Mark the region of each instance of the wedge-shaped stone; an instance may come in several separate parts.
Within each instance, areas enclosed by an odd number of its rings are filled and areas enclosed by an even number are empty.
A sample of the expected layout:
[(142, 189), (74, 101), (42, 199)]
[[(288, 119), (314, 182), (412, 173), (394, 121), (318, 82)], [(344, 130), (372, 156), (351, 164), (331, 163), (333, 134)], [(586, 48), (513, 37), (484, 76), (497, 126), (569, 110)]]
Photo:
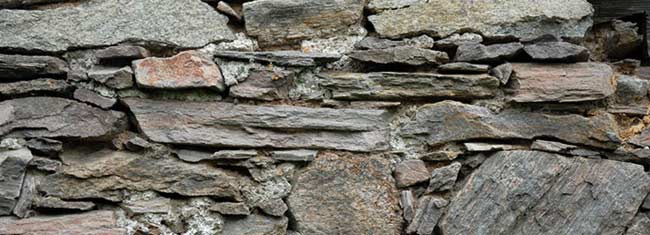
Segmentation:
[(359, 23), (363, 16), (363, 9), (366, 1), (358, 0), (323, 0), (319, 1), (305, 0), (295, 0), (291, 1), (279, 0), (259, 0), (243, 3), (243, 11), (246, 31), (248, 35), (255, 37), (261, 45), (282, 45), (296, 43), (302, 40), (316, 38), (326, 38), (342, 34), (347, 34), (351, 26)]
[(28, 162), (32, 159), (32, 154), (27, 148), (22, 148), (17, 150), (12, 150), (0, 151), (0, 215), (10, 215), (19, 198)]
[(259, 147), (338, 149), (356, 151), (367, 151), (384, 150), (388, 148), (388, 112), (383, 110), (368, 110), (311, 108), (288, 106), (265, 106), (235, 105), (230, 103), (216, 102), (187, 102), (159, 101), (139, 99), (126, 99), (125, 102), (134, 114), (140, 128), (149, 139), (157, 142), (173, 144), (185, 144), (230, 147)]
[[(58, 75), (65, 75), (68, 70), (66, 62), (58, 58), (49, 56), (34, 56), (14, 55), (0, 54), (0, 82), (30, 79)], [(3, 40), (6, 35), (3, 34)]]
[(425, 49), (413, 46), (401, 46), (399, 47), (394, 47), (382, 49), (356, 50), (348, 54), (348, 56), (356, 60), (381, 64), (402, 64), (415, 66), (426, 65), (435, 65), (447, 63), (449, 58), (446, 52)]
[(196, 51), (186, 51), (169, 58), (163, 58), (151, 57), (139, 60), (133, 61), (133, 65), (136, 82), (140, 86), (146, 88), (173, 89), (196, 88), (209, 88), (221, 90), (225, 89), (224, 79), (218, 66), (206, 55)]
[(470, 30), (480, 32), (487, 37), (502, 37), (511, 36), (519, 38), (535, 38), (541, 35), (550, 34), (562, 37), (583, 37), (592, 24), (591, 16), (594, 11), (590, 3), (584, 0), (550, 0), (546, 1), (526, 0), (507, 0), (503, 1), (481, 0), (430, 0), (423, 4), (416, 4), (405, 8), (385, 11), (378, 14), (369, 16), (369, 20), (381, 36), (394, 38), (404, 36), (423, 33), (427, 33), (433, 36), (445, 37), (459, 31)]
[(513, 151), (511, 152), (500, 152), (488, 158), (469, 178), (463, 188), (451, 201), (447, 213), (441, 220), (439, 224), (443, 234), (623, 234), (628, 223), (632, 220), (643, 200), (650, 190), (650, 179), (641, 165), (608, 160), (593, 160), (582, 158), (568, 158), (553, 154), (533, 151)]
[(315, 66), (339, 60), (341, 56), (337, 54), (315, 53), (306, 53), (299, 51), (270, 51), (256, 52), (234, 51), (221, 51), (214, 54), (217, 57), (235, 60), (264, 62), (284, 66), (301, 66), (299, 67)]
[(21, 50), (31, 50), (53, 52), (59, 52), (74, 48), (113, 45), (127, 41), (143, 41), (171, 45), (183, 48), (201, 47), (211, 42), (230, 40), (234, 40), (234, 35), (226, 26), (227, 18), (217, 12), (208, 5), (199, 1), (153, 0), (111, 0), (101, 1), (96, 0), (83, 3), (76, 7), (64, 7), (37, 11), (9, 10), (0, 11), (0, 34), (4, 36), (0, 42), (0, 48), (11, 48)]
[(430, 145), (437, 145), (450, 142), (477, 139), (532, 139), (536, 137), (553, 137), (571, 143), (594, 146), (602, 148), (613, 149), (617, 147), (620, 140), (617, 133), (617, 125), (612, 115), (604, 113), (599, 113), (595, 116), (587, 117), (573, 114), (561, 115), (546, 114), (538, 112), (527, 112), (516, 110), (505, 110), (498, 114), (492, 113), (488, 108), (459, 103), (454, 101), (444, 101), (439, 103), (424, 105), (418, 109), (414, 118), (399, 130), (400, 135), (405, 138), (421, 140)]
[(73, 235), (90, 234), (113, 235), (124, 235), (128, 234), (126, 229), (119, 226), (117, 217), (115, 212), (106, 210), (99, 210), (78, 214), (59, 215), (47, 216), (40, 216), (24, 219), (18, 219), (11, 217), (4, 217), (0, 218), (0, 234), (25, 235), (53, 235), (66, 234)]
[(83, 138), (102, 138), (109, 137), (120, 132), (127, 126), (126, 115), (122, 112), (102, 110), (79, 102), (62, 98), (50, 97), (28, 97), (0, 102), (0, 123), (0, 136), (6, 135), (16, 137), (60, 137)]
[(320, 83), (322, 87), (331, 90), (334, 99), (357, 100), (394, 100), (414, 98), (426, 99), (427, 98), (450, 98), (467, 99), (493, 97), (498, 90), (499, 84), (499, 80), (486, 74), (472, 74), (464, 75), (425, 73), (388, 72), (366, 73), (356, 73), (334, 72), (320, 74)]
[(513, 66), (513, 73), (511, 78), (515, 92), (512, 99), (517, 102), (574, 102), (594, 100), (599, 100), (607, 97), (613, 94), (615, 90), (615, 85), (613, 80), (614, 74), (612, 68), (606, 64), (597, 63), (557, 64), (538, 64), (516, 63), (511, 65)]

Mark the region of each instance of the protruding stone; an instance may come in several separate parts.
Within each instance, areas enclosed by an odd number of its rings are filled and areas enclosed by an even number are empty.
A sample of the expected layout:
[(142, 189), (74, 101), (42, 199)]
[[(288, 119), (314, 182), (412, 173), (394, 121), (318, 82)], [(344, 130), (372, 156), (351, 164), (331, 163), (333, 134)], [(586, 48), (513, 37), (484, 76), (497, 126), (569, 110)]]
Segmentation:
[(0, 110), (4, 110), (0, 115), (0, 136), (4, 135), (18, 137), (60, 137), (83, 138), (106, 138), (118, 133), (127, 126), (125, 113), (114, 111), (107, 111), (92, 107), (88, 105), (71, 100), (53, 97), (30, 97), (26, 98), (16, 99), (0, 102)]
[(118, 221), (115, 212), (106, 210), (100, 210), (77, 214), (54, 215), (46, 216), (40, 216), (24, 219), (18, 219), (11, 217), (0, 217), (0, 234), (31, 235), (37, 234), (42, 235), (71, 234), (90, 234), (113, 235), (124, 235), (128, 234), (126, 229), (118, 225)]
[(257, 214), (253, 214), (245, 217), (226, 217), (221, 234), (235, 234), (258, 235), (282, 235), (287, 233), (288, 221), (287, 217), (274, 217)]
[(499, 79), (503, 85), (507, 84), (511, 77), (513, 71), (513, 67), (512, 64), (508, 63), (504, 63), (491, 69), (489, 74)]
[(459, 172), (461, 168), (461, 164), (458, 162), (454, 162), (447, 166), (442, 167), (434, 169), (431, 174), (430, 178), (429, 185), (426, 191), (429, 192), (446, 191), (452, 189), (456, 181)]
[(555, 153), (571, 155), (577, 156), (588, 157), (597, 156), (601, 154), (596, 151), (588, 150), (574, 145), (566, 144), (558, 142), (541, 140), (535, 140), (531, 146), (531, 149)]
[(630, 105), (639, 104), (647, 103), (648, 95), (650, 88), (650, 81), (634, 76), (623, 75), (619, 75), (616, 81), (616, 86), (615, 99), (616, 103), (621, 104), (626, 104)]
[(455, 33), (447, 37), (440, 40), (436, 41), (434, 45), (436, 49), (445, 50), (451, 50), (455, 51), (460, 45), (467, 44), (479, 44), (483, 42), (483, 38), (481, 35), (473, 33), (465, 33), (461, 34)]
[(427, 169), (425, 163), (421, 160), (406, 160), (396, 165), (394, 173), (396, 182), (398, 187), (406, 187), (414, 185), (420, 183), (428, 181), (431, 175)]
[(270, 63), (275, 65), (305, 67), (321, 65), (339, 60), (341, 56), (336, 54), (318, 53), (306, 53), (299, 51), (271, 51), (251, 52), (229, 51), (220, 51), (215, 54), (216, 57), (235, 60), (263, 62)]
[(513, 144), (497, 144), (491, 143), (471, 142), (466, 142), (468, 143), (463, 143), (464, 146), (467, 151), (474, 152), (487, 152), (503, 150), (518, 150), (527, 149), (528, 146)]
[(420, 198), (418, 202), (418, 206), (413, 220), (409, 225), (406, 230), (407, 234), (428, 235), (432, 234), (434, 229), (443, 213), (443, 208), (447, 206), (449, 202), (443, 198), (437, 196), (433, 196), (425, 195)]
[(206, 55), (196, 51), (186, 51), (169, 58), (163, 58), (151, 57), (139, 60), (133, 62), (135, 77), (137, 84), (145, 88), (174, 89), (199, 88), (208, 88), (217, 89), (223, 91), (225, 88), (224, 80), (221, 74), (219, 67)]
[(628, 141), (630, 143), (637, 146), (642, 147), (650, 147), (650, 129), (645, 129), (647, 130), (643, 130), (639, 135), (635, 136)]
[(318, 153), (318, 151), (314, 150), (287, 150), (283, 151), (275, 151), (271, 152), (271, 157), (276, 160), (282, 161), (299, 162), (308, 162), (313, 161)]
[(224, 202), (220, 202), (222, 203), (217, 203), (211, 206), (210, 209), (211, 211), (215, 211), (223, 215), (250, 215), (251, 212), (249, 207), (244, 203)]
[(641, 165), (608, 160), (594, 160), (583, 158), (566, 158), (558, 155), (533, 151), (512, 151), (498, 153), (488, 158), (466, 181), (464, 186), (451, 201), (446, 214), (439, 223), (442, 234), (606, 234), (622, 234), (635, 215), (644, 198), (650, 190), (650, 179)]
[(375, 12), (380, 12), (385, 10), (396, 9), (402, 8), (417, 4), (425, 3), (427, 1), (425, 0), (370, 0), (367, 7), (370, 11)]
[(359, 73), (333, 72), (331, 73), (320, 73), (320, 85), (324, 88), (330, 90), (334, 99), (351, 100), (389, 100), (412, 99), (451, 98), (465, 99), (480, 98), (485, 98), (494, 96), (498, 89), (499, 85), (499, 81), (495, 78), (486, 74), (473, 74), (463, 75), (428, 73), (385, 72), (369, 73)]
[(47, 156), (54, 156), (58, 154), (63, 151), (63, 143), (57, 140), (45, 138), (34, 138), (26, 142), (26, 147), (30, 149), (34, 153)]
[(216, 9), (220, 12), (232, 17), (239, 21), (243, 20), (242, 19), (242, 16), (230, 6), (227, 2), (223, 1), (218, 1)]
[(118, 89), (124, 89), (133, 87), (134, 84), (133, 71), (130, 66), (122, 67), (112, 67), (94, 66), (88, 73), (88, 77), (94, 80), (111, 88)]
[(410, 224), (415, 214), (416, 200), (411, 190), (404, 190), (400, 192), (401, 197), (400, 198), (400, 205), (404, 219), (407, 221), (407, 224)]
[(473, 64), (464, 62), (456, 62), (454, 63), (450, 63), (442, 65), (438, 67), (438, 72), (442, 73), (451, 74), (465, 74), (486, 73), (490, 70), (488, 65)]
[(60, 161), (51, 159), (49, 158), (34, 156), (28, 165), (36, 169), (47, 172), (56, 172), (62, 169), (62, 164)]
[(101, 61), (106, 61), (111, 62), (117, 60), (132, 60), (145, 58), (150, 56), (150, 52), (146, 49), (142, 47), (138, 46), (126, 45), (116, 45), (118, 46), (113, 46), (103, 49), (99, 50), (95, 52), (95, 57)]
[(613, 78), (614, 74), (612, 68), (606, 64), (597, 63), (557, 64), (538, 64), (516, 63), (513, 66), (513, 74), (511, 78), (515, 92), (512, 98), (515, 102), (577, 102), (603, 99), (613, 94), (615, 90)]
[(295, 230), (303, 234), (386, 234), (394, 235), (401, 234), (401, 225), (403, 220), (399, 208), (399, 194), (392, 179), (389, 160), (378, 156), (355, 156), (348, 154), (338, 155), (327, 152), (319, 155), (316, 160), (296, 173), (292, 191), (287, 200), (290, 210), (295, 219)]
[[(10, 150), (0, 151), (0, 215), (7, 215), (11, 214), (19, 198), (28, 162), (32, 159), (32, 155), (28, 149), (23, 148), (16, 150)], [(2, 230), (0, 225), (0, 231)]]
[(34, 208), (47, 209), (57, 209), (72, 210), (85, 211), (93, 209), (95, 206), (95, 204), (91, 202), (79, 201), (65, 201), (55, 197), (36, 197), (32, 205)]
[(524, 50), (534, 61), (549, 62), (583, 62), (588, 61), (589, 57), (589, 52), (587, 48), (577, 45), (566, 42), (541, 42), (539, 43), (532, 44), (524, 46)]
[(255, 69), (248, 71), (248, 75), (245, 80), (230, 87), (229, 96), (246, 99), (270, 101), (276, 100), (289, 99), (289, 94), (293, 84), (294, 73), (282, 71), (260, 70)]
[(69, 49), (94, 47), (114, 45), (127, 41), (142, 42), (166, 46), (173, 46), (181, 48), (194, 48), (201, 47), (209, 43), (234, 39), (234, 35), (227, 26), (227, 18), (217, 12), (208, 5), (199, 1), (183, 2), (172, 0), (109, 0), (105, 1), (91, 1), (71, 7), (64, 7), (34, 11), (16, 10), (5, 10), (0, 12), (0, 34), (4, 36), (0, 42), (0, 48), (9, 48), (17, 50), (34, 51), (61, 52)]
[(169, 214), (173, 207), (173, 200), (163, 197), (157, 196), (157, 194), (150, 192), (146, 192), (142, 194), (138, 194), (121, 203), (120, 206), (125, 209), (128, 214), (133, 215), (161, 214)]
[(56, 79), (44, 78), (40, 79), (30, 80), (24, 81), (20, 81), (8, 83), (0, 83), (0, 97), (22, 97), (26, 96), (49, 95), (53, 95), (64, 96), (73, 91), (74, 87), (65, 81)]
[[(4, 82), (9, 81), (24, 80), (43, 77), (56, 76), (61, 76), (66, 74), (68, 70), (68, 67), (66, 62), (58, 58), (49, 56), (34, 56), (16, 55), (0, 54), (0, 81)], [(0, 27), (0, 32), (2, 32), (1, 25)], [(10, 36), (3, 33), (2, 34), (6, 36)], [(1, 45), (4, 42), (0, 42)]]
[(83, 88), (77, 88), (73, 94), (73, 97), (78, 100), (84, 102), (97, 106), (104, 109), (109, 109), (114, 106), (117, 102), (117, 99), (113, 98), (105, 97), (93, 91)]
[(354, 50), (346, 55), (356, 60), (381, 64), (402, 64), (414, 66), (429, 65), (435, 65), (447, 63), (449, 60), (448, 54), (444, 52), (426, 49), (410, 46), (403, 46), (399, 47), (392, 47), (384, 49)]
[(276, 216), (282, 216), (288, 209), (287, 205), (285, 203), (282, 199), (276, 198), (277, 199), (269, 200), (260, 203), (258, 206), (263, 212), (269, 215)]
[(211, 158), (217, 160), (242, 160), (251, 158), (257, 156), (258, 154), (256, 150), (222, 150), (216, 152), (212, 154)]
[(435, 40), (427, 35), (421, 35), (421, 36), (399, 40), (393, 40), (375, 37), (366, 37), (361, 40), (354, 45), (354, 48), (362, 50), (375, 49), (385, 49), (393, 47), (400, 47), (407, 46), (419, 48), (428, 49), (433, 48)]
[(476, 43), (474, 44), (462, 44), (458, 47), (455, 59), (457, 61), (463, 62), (486, 63), (496, 63), (511, 60), (515, 58), (521, 54), (523, 50), (524, 46), (520, 43), (495, 44), (486, 46), (481, 44)]

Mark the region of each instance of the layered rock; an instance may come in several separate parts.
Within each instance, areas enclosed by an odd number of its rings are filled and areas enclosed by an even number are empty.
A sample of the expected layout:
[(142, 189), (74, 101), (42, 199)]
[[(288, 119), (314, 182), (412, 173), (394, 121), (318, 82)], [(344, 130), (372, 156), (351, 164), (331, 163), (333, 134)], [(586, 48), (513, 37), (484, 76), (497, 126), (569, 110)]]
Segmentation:
[(350, 57), (360, 61), (377, 63), (378, 64), (402, 64), (415, 66), (426, 65), (435, 65), (447, 63), (449, 60), (447, 53), (439, 51), (431, 50), (410, 46), (401, 46), (399, 47), (393, 47), (381, 49), (357, 50), (347, 54)]
[(0, 205), (0, 215), (8, 215), (12, 213), (20, 195), (28, 162), (32, 159), (32, 155), (30, 151), (25, 148), (14, 150), (0, 150), (0, 180)]
[(36, 56), (14, 55), (0, 54), (0, 81), (5, 82), (5, 81), (26, 80), (41, 77), (65, 75), (68, 70), (66, 62), (56, 57), (44, 56)]
[(215, 146), (247, 147), (307, 148), (341, 149), (355, 151), (374, 151), (387, 149), (387, 124), (388, 112), (380, 110), (330, 109), (322, 108), (306, 108), (290, 106), (261, 106), (239, 105), (217, 102), (181, 102), (134, 99), (124, 100), (134, 114), (140, 128), (148, 138), (157, 142), (175, 144), (185, 144)]
[(516, 43), (498, 44), (490, 45), (486, 46), (478, 43), (465, 43), (467, 44), (462, 44), (458, 47), (455, 60), (463, 62), (486, 63), (495, 63), (514, 59), (521, 54), (524, 47), (521, 43)]
[(106, 210), (99, 210), (78, 214), (43, 216), (39, 216), (21, 220), (10, 217), (4, 217), (0, 218), (0, 234), (33, 235), (31, 234), (48, 235), (69, 234), (73, 235), (90, 234), (115, 235), (126, 235), (128, 230), (118, 225), (118, 219), (115, 212)]
[(182, 2), (171, 0), (131, 0), (127, 1), (115, 0), (107, 1), (91, 1), (83, 3), (76, 7), (47, 9), (39, 11), (7, 10), (0, 11), (0, 33), (4, 36), (0, 44), (0, 48), (9, 48), (17, 50), (55, 52), (59, 52), (74, 48), (105, 46), (112, 45), (127, 41), (140, 41), (186, 48), (200, 47), (212, 42), (234, 40), (234, 35), (226, 26), (227, 18), (215, 11), (208, 5), (199, 1)]
[(589, 57), (589, 52), (587, 48), (573, 44), (565, 42), (542, 42), (524, 46), (524, 50), (534, 61), (551, 62), (581, 62), (588, 61)]
[(7, 97), (17, 97), (33, 95), (58, 95), (60, 96), (65, 95), (73, 90), (74, 88), (72, 85), (63, 80), (47, 78), (43, 78), (41, 79), (37, 79), (24, 81), (20, 81), (8, 83), (2, 83), (0, 86), (0, 96)]
[(220, 51), (215, 53), (215, 57), (225, 58), (234, 60), (263, 62), (270, 63), (275, 65), (304, 67), (322, 65), (327, 63), (337, 61), (341, 55), (324, 53), (306, 53), (298, 51), (275, 51), (253, 52), (225, 51)]
[(581, 158), (567, 158), (557, 155), (532, 151), (499, 152), (487, 159), (476, 172), (471, 175), (464, 186), (451, 201), (446, 215), (441, 219), (440, 226), (443, 234), (572, 234), (623, 234), (626, 226), (632, 219), (650, 189), (648, 177), (641, 166), (628, 163), (606, 160), (592, 160)]

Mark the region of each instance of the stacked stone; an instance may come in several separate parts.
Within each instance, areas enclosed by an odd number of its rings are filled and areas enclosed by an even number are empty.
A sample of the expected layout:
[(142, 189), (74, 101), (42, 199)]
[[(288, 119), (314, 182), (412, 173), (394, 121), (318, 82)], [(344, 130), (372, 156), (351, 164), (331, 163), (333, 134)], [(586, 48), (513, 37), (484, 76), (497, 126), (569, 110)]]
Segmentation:
[(645, 169), (650, 168), (649, 83), (638, 61), (619, 57), (618, 49), (625, 50), (635, 42), (630, 25), (613, 20), (611, 28), (592, 28), (593, 7), (585, 0), (496, 0), (327, 0), (183, 1), (171, 0), (9, 1), (0, 4), (0, 13), (0, 234), (459, 234), (650, 234), (650, 179)]

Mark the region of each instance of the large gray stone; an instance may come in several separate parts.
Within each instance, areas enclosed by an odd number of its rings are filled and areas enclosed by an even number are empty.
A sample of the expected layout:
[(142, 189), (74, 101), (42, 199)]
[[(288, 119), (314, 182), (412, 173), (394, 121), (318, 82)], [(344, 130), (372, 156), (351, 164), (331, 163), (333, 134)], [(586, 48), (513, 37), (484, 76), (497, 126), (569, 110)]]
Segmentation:
[(265, 106), (235, 105), (230, 103), (216, 102), (186, 102), (160, 101), (137, 99), (126, 99), (125, 102), (133, 113), (140, 128), (147, 137), (156, 142), (175, 144), (185, 144), (215, 146), (248, 147), (305, 148), (314, 148), (339, 149), (355, 151), (369, 151), (384, 150), (388, 148), (388, 112), (380, 110), (331, 109), (323, 108), (310, 108), (290, 106)]
[(354, 50), (346, 55), (356, 60), (381, 64), (402, 64), (414, 66), (427, 65), (435, 65), (447, 63), (449, 58), (446, 52), (432, 50), (411, 46), (402, 46), (398, 47), (392, 47), (384, 49)]
[(330, 152), (319, 155), (311, 164), (297, 172), (293, 182), (293, 189), (287, 200), (289, 208), (295, 219), (295, 230), (303, 234), (375, 234), (396, 235), (401, 234), (402, 219), (399, 207), (400, 198), (391, 174), (391, 168), (389, 160), (376, 156), (356, 156), (349, 154), (338, 155)]
[(24, 178), (28, 162), (32, 159), (32, 154), (27, 148), (22, 148), (17, 150), (12, 150), (0, 151), (0, 215), (8, 215), (12, 213), (21, 193)]
[(381, 36), (394, 38), (409, 35), (424, 33), (434, 36), (445, 37), (461, 30), (465, 31), (469, 29), (482, 34), (487, 37), (502, 37), (511, 36), (519, 38), (535, 38), (541, 35), (548, 34), (564, 37), (582, 37), (592, 24), (591, 16), (594, 11), (590, 3), (584, 0), (550, 0), (546, 1), (526, 0), (505, 0), (501, 1), (481, 0), (430, 0), (426, 3), (417, 4), (404, 8), (384, 11), (368, 17), (375, 29)]
[(126, 114), (116, 111), (108, 111), (97, 108), (75, 101), (62, 98), (50, 97), (28, 97), (0, 102), (0, 120), (0, 136), (4, 135), (18, 137), (60, 137), (83, 138), (107, 138), (120, 132), (127, 127)]
[(56, 57), (44, 56), (36, 56), (14, 55), (0, 54), (0, 81), (4, 82), (6, 81), (31, 79), (41, 77), (65, 75), (68, 70), (66, 62)]
[(514, 93), (512, 99), (517, 102), (574, 102), (596, 100), (605, 98), (613, 94), (615, 90), (613, 78), (615, 74), (609, 65), (601, 63), (554, 64), (542, 64), (514, 63), (512, 75), (510, 79), (513, 84)]
[(106, 210), (100, 210), (77, 214), (47, 215), (34, 217), (26, 219), (18, 219), (11, 217), (0, 217), (0, 234), (25, 235), (55, 235), (66, 234), (73, 235), (90, 234), (113, 235), (124, 235), (128, 234), (126, 228), (122, 228), (118, 223), (118, 219), (115, 212)]
[(475, 74), (459, 75), (447, 74), (425, 73), (388, 72), (362, 73), (331, 72), (333, 73), (319, 73), (320, 80), (320, 84), (323, 88), (331, 90), (333, 99), (356, 100), (387, 100), (441, 98), (455, 98), (462, 99), (485, 98), (494, 96), (498, 90), (499, 84), (499, 80), (486, 74)]
[(623, 234), (627, 224), (632, 220), (644, 198), (650, 190), (650, 181), (642, 166), (629, 163), (607, 160), (591, 160), (583, 158), (567, 158), (549, 153), (530, 151), (514, 151), (510, 152), (500, 152), (489, 158), (469, 177), (464, 186), (451, 201), (447, 213), (441, 220), (439, 224), (443, 234)]
[(0, 48), (9, 48), (19, 50), (54, 52), (59, 52), (74, 48), (105, 46), (112, 45), (127, 41), (143, 41), (149, 43), (170, 45), (182, 48), (194, 48), (201, 47), (211, 42), (234, 40), (234, 34), (226, 27), (227, 17), (221, 15), (208, 5), (199, 1), (153, 0), (92, 0), (75, 7), (66, 7), (35, 11), (11, 10), (0, 10), (0, 34), (4, 35), (0, 43)]
[(610, 149), (615, 149), (620, 141), (617, 125), (613, 116), (602, 112), (590, 117), (586, 117), (574, 114), (556, 115), (537, 112), (529, 112), (514, 110), (505, 110), (498, 114), (492, 113), (488, 108), (459, 103), (454, 101), (445, 101), (437, 103), (424, 105), (417, 110), (414, 118), (408, 122), (398, 131), (403, 138), (420, 140), (433, 146), (450, 142), (477, 139), (532, 139), (538, 137), (551, 137), (571, 143), (586, 145)]
[(351, 27), (359, 23), (363, 17), (364, 0), (323, 0), (319, 1), (305, 0), (295, 0), (291, 1), (279, 0), (259, 0), (243, 3), (243, 11), (246, 31), (248, 35), (256, 37), (261, 46), (270, 45), (281, 45), (297, 43), (302, 40), (316, 38), (326, 38), (343, 34), (347, 34)]

